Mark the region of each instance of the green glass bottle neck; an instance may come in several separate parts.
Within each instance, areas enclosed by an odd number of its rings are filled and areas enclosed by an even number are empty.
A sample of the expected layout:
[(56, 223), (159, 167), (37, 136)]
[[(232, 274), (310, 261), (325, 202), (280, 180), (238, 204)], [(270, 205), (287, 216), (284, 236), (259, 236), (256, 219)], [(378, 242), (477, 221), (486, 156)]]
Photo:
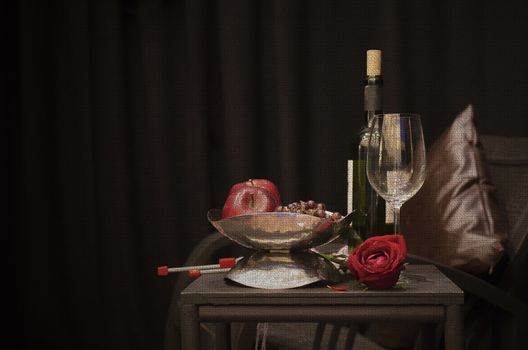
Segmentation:
[(371, 120), (374, 115), (382, 113), (382, 109), (383, 104), (382, 95), (383, 79), (381, 75), (376, 76), (366, 76), (365, 80), (364, 93), (364, 100), (365, 122), (369, 125)]

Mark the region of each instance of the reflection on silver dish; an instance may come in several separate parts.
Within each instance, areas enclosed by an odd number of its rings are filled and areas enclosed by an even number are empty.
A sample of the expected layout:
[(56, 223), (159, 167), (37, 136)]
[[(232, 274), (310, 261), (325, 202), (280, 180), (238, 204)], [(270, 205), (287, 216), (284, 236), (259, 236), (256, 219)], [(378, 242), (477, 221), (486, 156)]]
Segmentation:
[(324, 219), (310, 215), (285, 212), (266, 212), (236, 216), (221, 220), (221, 211), (217, 209), (210, 209), (207, 215), (209, 222), (223, 235), (245, 247), (260, 250), (301, 250), (316, 247), (327, 243), (337, 238), (341, 229), (350, 223), (352, 215), (347, 215), (337, 223), (328, 218)]
[(288, 253), (282, 252), (270, 252), (258, 251), (238, 262), (236, 266), (227, 274), (226, 279), (251, 287), (266, 289), (284, 289), (300, 287), (322, 280), (333, 282), (339, 281), (340, 277), (339, 273), (334, 265), (311, 251), (301, 251)]

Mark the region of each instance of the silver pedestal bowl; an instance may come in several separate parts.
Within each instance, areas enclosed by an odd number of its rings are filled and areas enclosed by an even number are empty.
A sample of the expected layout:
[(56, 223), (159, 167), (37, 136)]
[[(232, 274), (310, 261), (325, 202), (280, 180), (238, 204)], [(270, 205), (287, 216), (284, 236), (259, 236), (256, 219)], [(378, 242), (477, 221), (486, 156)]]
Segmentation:
[(227, 274), (226, 278), (235, 282), (251, 287), (267, 289), (281, 289), (298, 287), (313, 283), (321, 280), (334, 281), (339, 278), (339, 273), (334, 265), (310, 249), (321, 246), (338, 238), (342, 230), (348, 226), (352, 219), (351, 213), (336, 222), (328, 218), (321, 218), (305, 214), (282, 212), (267, 212), (236, 216), (224, 219), (221, 218), (221, 210), (213, 209), (208, 212), (207, 217), (210, 223), (224, 236), (245, 247), (257, 250), (252, 255), (244, 258)]

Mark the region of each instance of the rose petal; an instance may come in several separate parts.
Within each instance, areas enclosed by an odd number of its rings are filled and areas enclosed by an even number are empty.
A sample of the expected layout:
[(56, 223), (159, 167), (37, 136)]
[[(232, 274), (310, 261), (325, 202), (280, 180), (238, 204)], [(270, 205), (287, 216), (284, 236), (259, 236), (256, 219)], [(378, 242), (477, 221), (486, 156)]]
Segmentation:
[(348, 287), (344, 285), (328, 285), (327, 287), (331, 289), (331, 290), (338, 291), (347, 291), (348, 289)]
[(388, 254), (385, 252), (378, 252), (378, 253), (370, 255), (371, 256), (367, 257), (366, 263), (370, 266), (377, 268), (384, 267), (386, 266), (388, 262), (390, 262)]
[(394, 245), (390, 242), (375, 242), (375, 243), (370, 245), (370, 244), (365, 245), (362, 249), (358, 250), (357, 254), (361, 256), (374, 254), (375, 253), (381, 251), (389, 251)]
[[(361, 257), (361, 263), (365, 268), (366, 269), (373, 273), (378, 272), (379, 272), (381, 268), (382, 270), (386, 269), (385, 265), (391, 265), (392, 263), (393, 257), (395, 254), (391, 253), (390, 249), (384, 249), (382, 250), (372, 250), (370, 255)], [(374, 256), (378, 254), (380, 254), (386, 257), (385, 261), (386, 260), (384, 264), (380, 264), (380, 265), (369, 262), (369, 256)], [(382, 247), (385, 248), (387, 247)]]

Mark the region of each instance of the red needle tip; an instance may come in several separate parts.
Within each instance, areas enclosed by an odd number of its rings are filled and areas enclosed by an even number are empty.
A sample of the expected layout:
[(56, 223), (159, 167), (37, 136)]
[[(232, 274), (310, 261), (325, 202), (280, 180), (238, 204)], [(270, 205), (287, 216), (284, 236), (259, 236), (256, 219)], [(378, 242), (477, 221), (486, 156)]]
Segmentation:
[(201, 274), (200, 270), (189, 270), (188, 272), (188, 276), (191, 278), (196, 278), (200, 276), (201, 276)]
[(219, 267), (222, 268), (233, 268), (236, 264), (236, 259), (234, 258), (223, 258), (219, 259)]
[(157, 272), (158, 276), (167, 276), (169, 274), (168, 267), (166, 266), (160, 266), (157, 268)]

